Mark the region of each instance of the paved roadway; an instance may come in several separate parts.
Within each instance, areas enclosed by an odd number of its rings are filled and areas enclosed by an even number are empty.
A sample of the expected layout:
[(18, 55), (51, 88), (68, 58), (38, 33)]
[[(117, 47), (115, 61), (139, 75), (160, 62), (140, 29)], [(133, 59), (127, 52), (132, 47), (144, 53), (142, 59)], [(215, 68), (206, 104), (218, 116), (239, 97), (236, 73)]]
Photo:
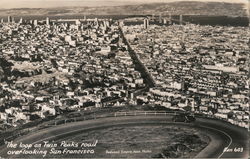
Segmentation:
[[(144, 124), (148, 124), (150, 125), (155, 124), (160, 125), (167, 124), (189, 126), (194, 127), (206, 132), (210, 136), (212, 140), (208, 146), (199, 153), (196, 157), (199, 158), (248, 158), (248, 131), (245, 129), (237, 127), (225, 122), (211, 119), (197, 118), (196, 122), (191, 124), (183, 123), (175, 123), (171, 122), (171, 116), (127, 116), (123, 117), (116, 117), (102, 118), (94, 120), (90, 120), (78, 122), (70, 123), (64, 125), (60, 125), (45, 129), (41, 130), (41, 131), (18, 138), (13, 142), (17, 143), (21, 142), (26, 143), (37, 143), (48, 140), (52, 140), (56, 141), (57, 139), (65, 137), (79, 133), (83, 131), (99, 128), (106, 128), (111, 126), (120, 125), (128, 125), (135, 124), (133, 125)], [(5, 147), (0, 147), (0, 157), (9, 157), (13, 158), (15, 156), (7, 156), (8, 149)], [(233, 149), (233, 152), (225, 152), (223, 151), (225, 147), (229, 147), (229, 149)], [(234, 148), (243, 148), (243, 152), (234, 152)]]
[[(241, 128), (225, 122), (213, 119), (198, 118), (196, 125), (198, 127), (204, 128), (205, 130), (206, 128), (209, 133), (211, 131), (219, 133), (221, 138), (217, 140), (223, 140), (223, 141), (222, 145), (217, 148), (213, 148), (213, 146), (209, 147), (208, 145), (207, 149), (208, 150), (204, 149), (201, 156), (199, 155), (195, 157), (199, 158), (203, 158), (207, 156), (206, 155), (206, 153), (210, 153), (207, 157), (212, 158), (248, 158), (249, 152), (248, 137), (248, 133), (247, 129)], [(243, 148), (243, 152), (237, 152), (236, 148)], [(226, 148), (224, 147), (228, 147), (228, 151), (222, 151)], [(229, 149), (233, 149), (233, 151), (229, 153)]]

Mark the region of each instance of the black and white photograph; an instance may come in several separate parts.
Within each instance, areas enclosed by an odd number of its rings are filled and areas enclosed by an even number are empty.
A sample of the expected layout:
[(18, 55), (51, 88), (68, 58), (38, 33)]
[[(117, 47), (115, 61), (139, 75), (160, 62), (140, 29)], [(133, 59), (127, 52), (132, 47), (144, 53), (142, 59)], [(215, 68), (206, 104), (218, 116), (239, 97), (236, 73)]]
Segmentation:
[(97, 158), (95, 159), (132, 158), (148, 159), (153, 158), (220, 158), (249, 159), (249, 88), (250, 54), (250, 0), (0, 0), (0, 159), (74, 159)]

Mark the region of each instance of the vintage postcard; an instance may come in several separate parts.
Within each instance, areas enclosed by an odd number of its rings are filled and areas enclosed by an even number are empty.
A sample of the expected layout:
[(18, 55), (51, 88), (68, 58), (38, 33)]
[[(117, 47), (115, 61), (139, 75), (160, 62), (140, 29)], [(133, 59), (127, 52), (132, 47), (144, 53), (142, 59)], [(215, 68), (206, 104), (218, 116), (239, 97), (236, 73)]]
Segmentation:
[(250, 40), (249, 9), (250, 5), (248, 0), (0, 0), (0, 159), (29, 158), (34, 159), (43, 158), (47, 159), (62, 158), (66, 159), (79, 158), (245, 158), (249, 158), (249, 72)]

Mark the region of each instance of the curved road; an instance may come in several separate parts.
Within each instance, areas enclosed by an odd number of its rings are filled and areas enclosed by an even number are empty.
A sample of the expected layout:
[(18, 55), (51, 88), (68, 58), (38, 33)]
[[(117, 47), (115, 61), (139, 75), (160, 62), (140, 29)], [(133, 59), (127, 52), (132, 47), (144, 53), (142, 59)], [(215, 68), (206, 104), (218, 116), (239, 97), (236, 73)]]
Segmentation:
[[(70, 123), (64, 125), (60, 125), (45, 129), (38, 132), (21, 137), (16, 139), (14, 142), (17, 143), (21, 142), (26, 143), (37, 143), (48, 140), (57, 140), (57, 139), (80, 133), (80, 132), (92, 129), (100, 128), (104, 128), (117, 125), (146, 124), (176, 124), (194, 127), (203, 130), (201, 131), (206, 131), (212, 140), (209, 145), (198, 154), (195, 158), (248, 158), (248, 132), (246, 129), (237, 127), (225, 122), (217, 120), (212, 119), (198, 118), (196, 122), (191, 124), (183, 123), (175, 123), (171, 122), (172, 116), (126, 116), (124, 117), (116, 117), (102, 118), (94, 120), (90, 120), (78, 122)], [(7, 156), (8, 149), (4, 146), (0, 148), (0, 157), (10, 158), (14, 156)], [(228, 147), (228, 153), (224, 151), (225, 147)], [(236, 152), (236, 151), (244, 150), (241, 152)]]

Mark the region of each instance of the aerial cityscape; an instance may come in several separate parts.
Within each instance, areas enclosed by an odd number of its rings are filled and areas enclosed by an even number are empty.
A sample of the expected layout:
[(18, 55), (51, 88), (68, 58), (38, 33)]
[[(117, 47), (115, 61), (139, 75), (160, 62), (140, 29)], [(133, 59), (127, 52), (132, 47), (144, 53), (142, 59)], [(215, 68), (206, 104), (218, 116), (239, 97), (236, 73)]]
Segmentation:
[[(202, 12), (211, 18), (203, 16), (192, 15), (181, 12), (162, 12), (158, 11), (152, 14), (150, 10), (143, 13), (136, 12), (129, 15), (103, 16), (92, 14), (86, 14), (69, 17), (60, 14), (64, 13), (56, 11), (54, 15), (33, 17), (26, 14), (14, 15), (7, 15), (0, 18), (0, 135), (0, 146), (4, 146), (11, 141), (17, 141), (24, 138), (23, 136), (42, 131), (48, 132), (55, 128), (64, 127), (61, 131), (65, 132), (70, 128), (67, 124), (76, 124), (88, 121), (109, 120), (109, 117), (126, 116), (135, 116), (139, 118), (140, 113), (149, 114), (153, 111), (155, 116), (164, 112), (165, 117), (169, 113), (173, 122), (182, 122), (205, 127), (200, 120), (212, 120), (215, 126), (220, 127), (219, 123), (225, 125), (225, 129), (239, 129), (242, 133), (239, 137), (245, 138), (249, 127), (249, 66), (250, 40), (249, 23), (246, 10), (242, 9), (236, 13), (239, 17), (232, 15), (225, 16), (226, 22), (215, 20), (223, 17)], [(140, 150), (140, 153), (119, 151), (120, 156), (114, 151), (93, 155), (92, 151), (66, 150), (60, 151), (59, 156), (54, 152), (49, 154), (45, 153), (30, 153), (23, 151), (19, 153), (7, 152), (7, 157), (4, 151), (0, 152), (0, 157), (8, 158), (10, 154), (33, 158), (32, 154), (37, 154), (49, 157), (63, 157), (70, 158), (101, 157), (114, 158), (118, 157), (181, 158), (199, 156), (204, 148), (211, 143), (214, 137), (204, 135), (198, 128), (187, 129), (186, 127), (178, 129), (173, 126), (174, 131), (185, 132), (191, 136), (186, 140), (191, 140), (193, 133), (198, 136), (194, 143), (188, 143), (190, 150), (177, 148), (176, 153), (168, 147), (164, 149)], [(238, 133), (230, 130), (233, 135), (229, 134), (233, 139), (229, 145), (222, 148), (223, 152), (216, 152), (216, 157), (230, 157), (230, 147), (242, 150), (233, 158), (245, 158), (248, 154), (247, 140), (234, 141), (234, 135)], [(90, 136), (97, 145), (97, 153), (105, 150), (98, 150), (98, 144), (102, 144), (102, 149), (110, 136), (106, 136), (104, 140), (97, 138), (110, 132), (115, 133), (116, 129), (110, 126), (106, 131), (93, 131)], [(150, 134), (149, 127), (145, 126), (140, 133)], [(85, 135), (77, 136), (69, 141), (78, 141)], [(197, 149), (198, 137), (201, 147)], [(159, 132), (164, 131), (159, 127), (155, 127)], [(122, 128), (123, 134), (129, 133)], [(126, 8), (120, 7), (124, 13)], [(62, 138), (55, 142), (63, 142)], [(183, 113), (185, 119), (180, 119)], [(80, 130), (79, 126), (73, 130)], [(138, 127), (131, 127), (137, 131)], [(234, 4), (224, 3), (229, 6)], [(59, 18), (55, 16), (59, 12)], [(222, 13), (227, 13), (226, 9)], [(139, 124), (141, 119), (137, 119)], [(122, 149), (122, 145), (117, 146)], [(123, 154), (131, 154), (127, 156)]]

